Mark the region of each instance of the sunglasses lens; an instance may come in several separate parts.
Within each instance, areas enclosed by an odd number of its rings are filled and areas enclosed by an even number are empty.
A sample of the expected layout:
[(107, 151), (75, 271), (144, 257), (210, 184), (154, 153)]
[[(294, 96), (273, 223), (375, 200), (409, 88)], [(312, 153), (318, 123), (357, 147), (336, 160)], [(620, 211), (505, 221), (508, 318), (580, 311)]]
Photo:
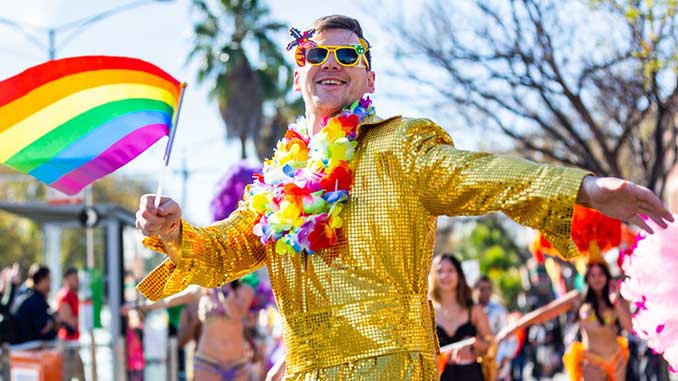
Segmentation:
[(312, 64), (318, 64), (324, 61), (327, 56), (328, 52), (328, 50), (324, 48), (316, 47), (314, 47), (307, 50), (306, 57), (307, 61)]
[(359, 56), (355, 49), (351, 48), (341, 48), (336, 50), (336, 57), (339, 63), (346, 65), (353, 65), (359, 58)]

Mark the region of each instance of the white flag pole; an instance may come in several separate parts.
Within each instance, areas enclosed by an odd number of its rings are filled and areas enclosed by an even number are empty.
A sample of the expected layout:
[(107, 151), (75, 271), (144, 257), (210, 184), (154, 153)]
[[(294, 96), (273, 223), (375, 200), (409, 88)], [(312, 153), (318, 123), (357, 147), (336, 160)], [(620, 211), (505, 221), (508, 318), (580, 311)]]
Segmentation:
[(176, 110), (172, 119), (170, 133), (163, 158), (164, 164), (162, 167), (154, 202), (154, 206), (156, 210), (158, 209), (162, 195), (164, 182), (167, 174), (167, 170), (177, 129), (179, 116), (183, 100), (184, 92), (187, 85), (184, 81), (180, 85), (180, 92)]

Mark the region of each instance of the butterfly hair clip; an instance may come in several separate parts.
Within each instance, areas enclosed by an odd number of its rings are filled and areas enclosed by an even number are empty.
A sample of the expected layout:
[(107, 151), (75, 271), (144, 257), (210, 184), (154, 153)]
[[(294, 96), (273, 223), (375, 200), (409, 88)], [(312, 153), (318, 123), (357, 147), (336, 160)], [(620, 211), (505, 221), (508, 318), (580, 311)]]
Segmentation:
[(296, 46), (295, 57), (296, 64), (301, 67), (305, 65), (306, 59), (305, 55), (306, 49), (310, 48), (317, 45), (314, 41), (309, 39), (315, 34), (315, 29), (310, 29), (302, 33), (296, 28), (292, 27), (289, 32), (290, 36), (295, 39), (287, 45), (286, 50), (289, 51)]

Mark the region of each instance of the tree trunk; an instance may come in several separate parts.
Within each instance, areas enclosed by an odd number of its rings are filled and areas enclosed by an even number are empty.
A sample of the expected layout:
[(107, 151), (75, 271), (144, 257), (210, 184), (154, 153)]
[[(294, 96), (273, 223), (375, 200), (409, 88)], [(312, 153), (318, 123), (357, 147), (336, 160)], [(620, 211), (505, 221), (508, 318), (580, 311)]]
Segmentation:
[(247, 158), (246, 147), (246, 143), (247, 139), (246, 136), (240, 136), (241, 152), (241, 159), (243, 159), (243, 160)]

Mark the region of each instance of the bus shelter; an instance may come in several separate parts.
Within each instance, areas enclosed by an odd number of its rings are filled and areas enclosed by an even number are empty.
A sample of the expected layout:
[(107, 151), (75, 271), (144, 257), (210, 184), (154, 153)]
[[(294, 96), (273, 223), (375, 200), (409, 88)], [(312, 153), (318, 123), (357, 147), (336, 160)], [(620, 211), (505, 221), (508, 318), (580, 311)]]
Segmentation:
[(45, 263), (50, 269), (52, 273), (52, 290), (57, 290), (60, 286), (62, 269), (61, 258), (61, 231), (65, 228), (95, 228), (104, 230), (105, 243), (104, 258), (105, 268), (103, 272), (107, 305), (111, 313), (110, 330), (112, 357), (112, 368), (115, 381), (122, 381), (126, 380), (125, 363), (125, 342), (124, 338), (125, 330), (119, 311), (123, 301), (123, 283), (124, 232), (135, 226), (135, 217), (132, 212), (118, 205), (105, 203), (95, 204), (86, 207), (82, 205), (52, 205), (45, 203), (34, 202), (20, 203), (0, 202), (0, 209), (18, 216), (31, 219), (40, 225), (43, 233), (43, 256)]

